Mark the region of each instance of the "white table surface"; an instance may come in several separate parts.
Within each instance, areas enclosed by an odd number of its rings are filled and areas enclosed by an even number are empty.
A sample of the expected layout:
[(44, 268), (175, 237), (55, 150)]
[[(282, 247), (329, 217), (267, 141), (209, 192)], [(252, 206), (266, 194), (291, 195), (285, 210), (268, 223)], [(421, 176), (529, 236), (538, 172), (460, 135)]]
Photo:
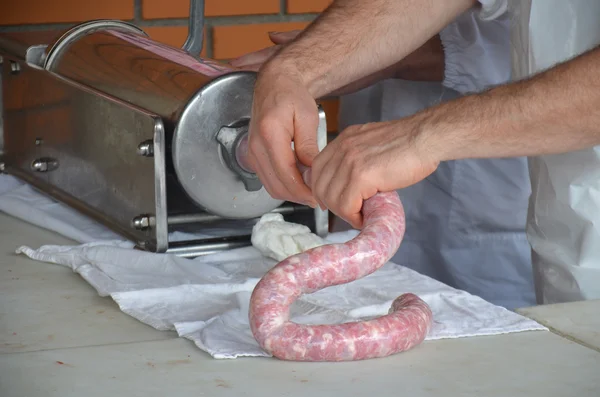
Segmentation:
[(554, 332), (600, 352), (600, 300), (585, 301), (559, 304), (545, 305), (522, 309), (518, 310), (519, 313), (536, 321), (544, 325), (549, 328)]
[(35, 262), (12, 253), (18, 245), (68, 244), (72, 243), (54, 234), (0, 214), (0, 397), (103, 396), (366, 396), (374, 392), (379, 396), (509, 396), (600, 396), (600, 352), (550, 332), (530, 332), (497, 336), (435, 341), (429, 341), (410, 351), (389, 358), (349, 363), (295, 363), (263, 358), (249, 358), (233, 360), (214, 360), (186, 340), (177, 338), (175, 333), (157, 331), (121, 313), (110, 298), (102, 298), (82, 279), (68, 269), (50, 264)]

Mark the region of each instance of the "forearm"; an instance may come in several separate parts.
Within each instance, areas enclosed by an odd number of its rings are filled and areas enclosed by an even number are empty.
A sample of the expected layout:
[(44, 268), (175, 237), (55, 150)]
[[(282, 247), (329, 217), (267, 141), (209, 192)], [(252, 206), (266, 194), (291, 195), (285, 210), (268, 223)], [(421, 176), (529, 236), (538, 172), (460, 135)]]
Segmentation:
[(436, 35), (415, 51), (409, 55), (397, 64), (393, 77), (399, 79), (414, 81), (435, 81), (440, 82), (444, 80), (445, 68), (445, 54), (439, 34)]
[(484, 93), (461, 98), (424, 111), (414, 116), (416, 124), (420, 125), (424, 144), (441, 161), (468, 158), (486, 158), (541, 155), (568, 152), (600, 144), (600, 49), (595, 49), (585, 54), (526, 80), (496, 88)]
[(349, 84), (329, 94), (328, 96), (339, 96), (353, 93), (386, 79), (394, 78), (412, 81), (443, 81), (445, 64), (444, 59), (444, 52), (439, 35), (435, 35), (432, 39), (415, 51), (397, 63), (381, 71), (374, 73), (355, 82)]
[(267, 63), (266, 70), (284, 70), (297, 74), (314, 98), (320, 98), (352, 83), (392, 67), (419, 48), (449, 23), (466, 10), (476, 4), (476, 0), (430, 0), (426, 1), (410, 0), (337, 0), (291, 43)]

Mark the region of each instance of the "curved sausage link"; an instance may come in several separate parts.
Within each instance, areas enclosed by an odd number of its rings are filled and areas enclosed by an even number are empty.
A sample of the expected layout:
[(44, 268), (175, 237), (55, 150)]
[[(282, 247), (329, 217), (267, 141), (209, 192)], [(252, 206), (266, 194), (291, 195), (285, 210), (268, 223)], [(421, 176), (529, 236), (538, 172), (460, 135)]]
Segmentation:
[(398, 250), (405, 231), (405, 217), (403, 208), (397, 193), (378, 193), (363, 204), (364, 227), (357, 237), (345, 244), (334, 244), (318, 247), (288, 258), (275, 266), (257, 284), (251, 296), (249, 315), (251, 330), (256, 340), (263, 349), (279, 359), (299, 361), (348, 361), (382, 357), (408, 350), (422, 342), (428, 333), (432, 322), (432, 314), (428, 305), (414, 294), (404, 294), (393, 302), (389, 314), (372, 320), (332, 325), (303, 325), (294, 323), (289, 320), (290, 305), (303, 294), (308, 294), (330, 286), (347, 283), (371, 274), (385, 264)]

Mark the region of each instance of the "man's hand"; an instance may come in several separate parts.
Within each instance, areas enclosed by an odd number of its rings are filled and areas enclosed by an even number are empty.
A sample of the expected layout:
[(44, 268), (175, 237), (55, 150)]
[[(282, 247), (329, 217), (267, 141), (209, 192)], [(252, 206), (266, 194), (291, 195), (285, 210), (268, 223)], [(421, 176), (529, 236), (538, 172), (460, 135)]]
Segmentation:
[(569, 152), (600, 145), (600, 116), (596, 110), (600, 104), (600, 47), (530, 78), (497, 87), (483, 93), (465, 96), (424, 110), (410, 117), (394, 121), (353, 126), (345, 130), (314, 159), (310, 177), (310, 184), (317, 201), (358, 229), (363, 225), (360, 213), (363, 201), (380, 191), (390, 191), (403, 188), (418, 182), (432, 173), (441, 161), (475, 158), (493, 158), (531, 156)]
[[(316, 133), (318, 126), (318, 112), (315, 100), (332, 94), (354, 82), (371, 76), (379, 71), (388, 70), (423, 45), (452, 20), (475, 4), (476, 0), (439, 0), (423, 2), (412, 0), (337, 0), (290, 43), (284, 46), (260, 68), (255, 87), (249, 134), (249, 158), (250, 164), (269, 193), (276, 198), (312, 205), (316, 205), (316, 201), (304, 181), (297, 166), (297, 161), (309, 168), (318, 152)], [(294, 143), (296, 155), (290, 146)]]
[(379, 192), (386, 192), (409, 186), (422, 180), (435, 171), (439, 163), (434, 154), (426, 149), (425, 135), (421, 134), (418, 121), (414, 117), (401, 120), (352, 126), (346, 129), (317, 156), (313, 162), (309, 178), (313, 194), (322, 208), (327, 208), (350, 224), (355, 228), (361, 228), (363, 220), (361, 213), (363, 202)]
[(258, 71), (262, 65), (275, 55), (280, 50), (281, 46), (287, 44), (295, 39), (302, 30), (292, 30), (294, 31), (280, 32), (269, 32), (269, 38), (275, 45), (265, 48), (261, 50), (244, 55), (235, 59), (230, 62), (231, 66), (247, 70)]
[(277, 199), (288, 200), (315, 207), (317, 204), (309, 188), (304, 182), (297, 165), (297, 160), (304, 166), (310, 167), (314, 158), (318, 154), (317, 131), (319, 121), (317, 103), (298, 79), (289, 71), (267, 71), (259, 75), (255, 87), (251, 119), (249, 129), (249, 161), (252, 168), (259, 176), (261, 181), (271, 196)]
[[(304, 182), (297, 165), (297, 161), (306, 166), (310, 165), (318, 152), (317, 142), (318, 112), (315, 102), (298, 81), (284, 73), (273, 75), (267, 72), (267, 77), (259, 76), (254, 93), (253, 112), (250, 124), (249, 141), (249, 159), (251, 167), (261, 176), (261, 181), (272, 197), (299, 202), (314, 207), (318, 206), (308, 187)], [(258, 71), (263, 65), (277, 53), (282, 46), (294, 40), (301, 30), (284, 32), (270, 32), (269, 36), (274, 45), (238, 58), (230, 62), (232, 66), (248, 70)], [(293, 141), (295, 152), (290, 148)]]

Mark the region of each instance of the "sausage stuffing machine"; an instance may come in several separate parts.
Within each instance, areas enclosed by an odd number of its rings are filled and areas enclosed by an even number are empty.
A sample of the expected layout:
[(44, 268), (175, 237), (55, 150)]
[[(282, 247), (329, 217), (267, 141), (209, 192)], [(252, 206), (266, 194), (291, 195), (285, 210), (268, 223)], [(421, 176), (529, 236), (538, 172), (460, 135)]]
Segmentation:
[[(99, 20), (82, 23), (61, 34), (56, 40), (41, 44), (0, 36), (2, 110), (0, 142), (0, 170), (22, 179), (42, 192), (90, 217), (137, 244), (140, 249), (189, 257), (250, 244), (251, 228), (259, 217), (271, 211), (282, 213), (288, 221), (304, 224), (321, 237), (328, 232), (328, 212), (273, 199), (266, 191), (255, 174), (243, 164), (256, 73), (234, 69), (225, 64), (195, 56), (201, 51), (204, 11), (203, 1), (191, 0), (189, 37), (181, 50), (155, 42), (140, 28), (122, 21)], [(325, 115), (319, 107), (320, 124), (317, 131), (320, 149), (328, 142)]]

